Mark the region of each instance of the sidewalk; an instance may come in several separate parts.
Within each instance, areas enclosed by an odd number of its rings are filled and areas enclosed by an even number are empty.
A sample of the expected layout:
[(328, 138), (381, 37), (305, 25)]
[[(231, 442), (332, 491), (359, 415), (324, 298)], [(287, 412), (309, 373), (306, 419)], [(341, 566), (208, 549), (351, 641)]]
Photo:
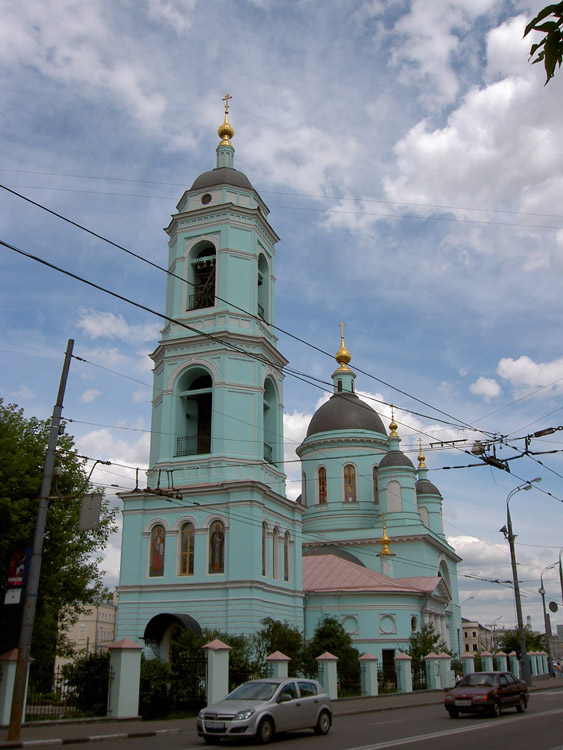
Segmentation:
[[(7, 742), (7, 728), (0, 728), (0, 749), (9, 748), (28, 748), (58, 745), (69, 745), (100, 740), (139, 738), (159, 735), (185, 733), (195, 737), (196, 729), (196, 718), (183, 719), (146, 721), (136, 720), (114, 720), (98, 719), (29, 725), (22, 727), (20, 740), (16, 742)], [(333, 702), (335, 716), (349, 715), (427, 705), (438, 705), (443, 702), (444, 690), (420, 691), (404, 694), (384, 694), (376, 697), (344, 699)], [(563, 688), (563, 681), (558, 677), (535, 680), (529, 692), (548, 689)]]

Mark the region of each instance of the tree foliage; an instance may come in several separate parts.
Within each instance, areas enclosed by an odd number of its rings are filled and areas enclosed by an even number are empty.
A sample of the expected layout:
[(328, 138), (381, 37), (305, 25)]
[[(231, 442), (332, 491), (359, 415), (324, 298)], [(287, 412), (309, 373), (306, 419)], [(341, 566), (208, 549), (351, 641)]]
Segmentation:
[(327, 651), (338, 658), (338, 674), (342, 692), (356, 692), (360, 682), (360, 673), (359, 652), (352, 644), (352, 638), (346, 631), (341, 623), (336, 617), (328, 616), (318, 622), (311, 640), (304, 650), (304, 657), (303, 662), (304, 670), (310, 677), (316, 677), (317, 671), (316, 657)]
[(532, 60), (533, 64), (543, 61), (546, 73), (546, 85), (555, 74), (555, 68), (561, 66), (563, 57), (563, 2), (549, 5), (542, 9), (534, 19), (526, 26), (524, 36), (528, 34), (533, 30), (541, 32), (544, 36), (541, 41), (532, 45), (530, 51), (530, 58), (536, 57)]
[[(520, 657), (520, 643), (518, 630), (504, 631), (499, 640), (498, 646), (501, 651), (508, 653), (515, 651), (519, 659)], [(544, 636), (525, 629), (525, 639), (527, 652), (534, 651), (544, 651), (546, 646)]]
[[(103, 500), (100, 526), (94, 531), (79, 531), (78, 526), (81, 496), (90, 489), (85, 469), (85, 461), (77, 456), (72, 436), (61, 435), (58, 441), (56, 463), (61, 470), (51, 490), (54, 499), (50, 500), (43, 544), (41, 571), (31, 654), (36, 661), (36, 671), (49, 674), (56, 651), (64, 652), (64, 642), (57, 643), (57, 636), (89, 605), (96, 604), (104, 593), (99, 555), (115, 525), (116, 509), (111, 509), (107, 500)], [(32, 546), (37, 516), (41, 483), (51, 421), (24, 417), (23, 410), (0, 399), (0, 558), (0, 595), (3, 601), (10, 558), (18, 549)], [(22, 605), (0, 606), (0, 654), (18, 645)]]
[(446, 650), (446, 645), (439, 634), (436, 633), (432, 624), (424, 624), (419, 632), (412, 634), (409, 639), (409, 648), (407, 652), (412, 657), (412, 669), (414, 674), (424, 673), (425, 669), (424, 657), (428, 654), (442, 652)]
[(286, 622), (277, 621), (272, 618), (268, 617), (261, 621), (262, 626), (261, 630), (257, 632), (255, 641), (256, 655), (259, 663), (264, 663), (265, 658), (274, 652), (279, 651), (291, 659), (288, 668), (289, 676), (295, 676), (302, 671), (304, 640), (303, 635), (296, 626), (293, 626)]

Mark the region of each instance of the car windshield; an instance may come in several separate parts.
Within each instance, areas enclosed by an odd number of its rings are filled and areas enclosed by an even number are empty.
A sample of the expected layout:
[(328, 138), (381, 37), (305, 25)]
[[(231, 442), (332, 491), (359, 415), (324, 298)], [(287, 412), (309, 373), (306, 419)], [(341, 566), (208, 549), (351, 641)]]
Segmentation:
[(279, 683), (271, 682), (249, 682), (240, 686), (227, 696), (227, 700), (270, 700), (279, 686)]
[(497, 681), (496, 675), (485, 673), (473, 673), (468, 675), (467, 675), (458, 683), (457, 687), (462, 686), (494, 686)]

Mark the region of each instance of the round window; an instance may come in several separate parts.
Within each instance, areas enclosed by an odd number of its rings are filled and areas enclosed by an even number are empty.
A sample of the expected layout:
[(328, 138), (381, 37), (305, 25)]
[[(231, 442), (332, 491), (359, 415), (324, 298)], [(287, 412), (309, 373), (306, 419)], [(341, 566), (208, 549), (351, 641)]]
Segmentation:
[(211, 194), (207, 193), (202, 196), (201, 199), (202, 204), (208, 204), (211, 202), (212, 198)]

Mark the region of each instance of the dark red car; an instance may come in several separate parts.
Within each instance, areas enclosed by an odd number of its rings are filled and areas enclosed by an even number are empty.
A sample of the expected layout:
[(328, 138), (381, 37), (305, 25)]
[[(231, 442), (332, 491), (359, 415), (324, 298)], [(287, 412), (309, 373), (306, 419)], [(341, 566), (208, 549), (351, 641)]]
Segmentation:
[(460, 713), (481, 712), (497, 717), (501, 714), (502, 710), (509, 707), (515, 707), (518, 712), (523, 713), (526, 709), (528, 702), (528, 688), (525, 682), (521, 681), (510, 672), (475, 672), (467, 675), (452, 689), (446, 693), (444, 701), (445, 707), (451, 718), (457, 718)]

